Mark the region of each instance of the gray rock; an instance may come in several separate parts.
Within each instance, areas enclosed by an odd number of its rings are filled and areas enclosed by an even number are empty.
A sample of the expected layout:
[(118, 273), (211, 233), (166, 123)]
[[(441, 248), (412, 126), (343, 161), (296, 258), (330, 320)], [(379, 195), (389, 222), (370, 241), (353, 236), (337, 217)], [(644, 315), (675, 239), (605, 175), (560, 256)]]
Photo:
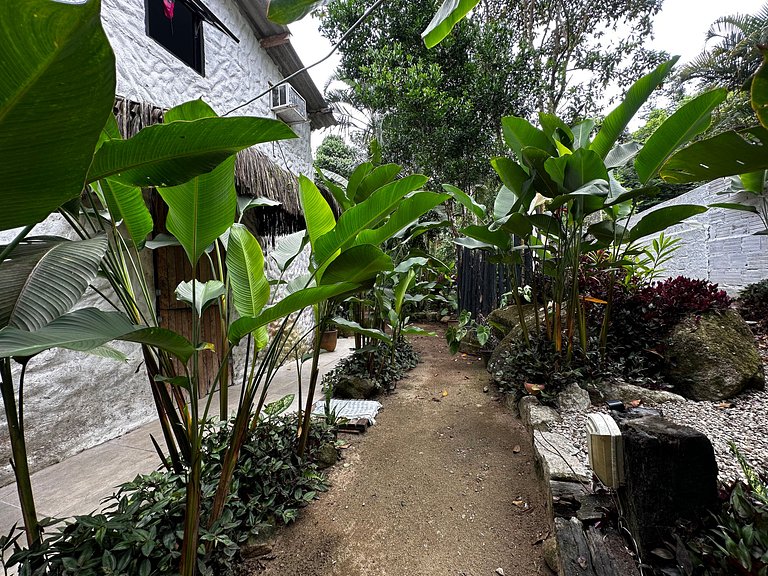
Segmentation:
[(333, 443), (326, 443), (321, 446), (316, 456), (316, 463), (321, 470), (335, 465), (338, 460), (338, 451), (336, 447)]
[(334, 387), (333, 393), (334, 397), (345, 399), (369, 399), (376, 395), (378, 389), (375, 382), (371, 379), (354, 376), (341, 376)]
[(659, 404), (670, 402), (684, 402), (685, 398), (677, 394), (662, 390), (653, 390), (623, 382), (606, 382), (598, 384), (598, 390), (604, 401), (615, 399), (625, 402), (630, 402), (634, 400), (639, 400), (644, 403)]
[(589, 393), (575, 383), (572, 383), (567, 385), (563, 391), (558, 394), (557, 399), (558, 405), (562, 410), (569, 411), (585, 411), (589, 409), (591, 404)]
[[(512, 305), (492, 311), (487, 317), (487, 320), (492, 329), (492, 333), (500, 340), (511, 334), (513, 339), (521, 338), (522, 334), (519, 312), (516, 305)], [(526, 326), (529, 332), (533, 332), (535, 328), (534, 306), (530, 304), (526, 304), (522, 306)], [(543, 323), (543, 310), (539, 309), (539, 320)]]
[(617, 421), (622, 432), (624, 444), (624, 468), (625, 484), (618, 492), (627, 525), (640, 550), (641, 557), (645, 556), (654, 548), (663, 544), (665, 538), (670, 538), (678, 521), (692, 521), (707, 517), (718, 504), (717, 481), (718, 472), (712, 445), (706, 436), (692, 428), (675, 424), (659, 416), (648, 416), (637, 418), (625, 418), (618, 416)]
[(550, 536), (543, 541), (542, 548), (542, 555), (545, 562), (552, 572), (557, 573), (558, 567), (558, 561), (557, 542), (555, 536)]
[(550, 407), (540, 405), (537, 399), (533, 396), (524, 396), (518, 404), (520, 417), (525, 427), (531, 435), (534, 430), (550, 431), (550, 424), (554, 422), (561, 422), (561, 416), (557, 411)]
[(550, 432), (535, 430), (533, 434), (534, 451), (536, 456), (537, 462), (541, 467), (543, 476), (545, 481), (556, 480), (587, 482), (591, 481), (592, 475), (590, 471), (578, 456), (578, 449), (562, 435)]
[(666, 343), (664, 356), (666, 378), (687, 397), (697, 400), (720, 400), (730, 398), (748, 387), (763, 389), (765, 385), (763, 367), (753, 335), (746, 323), (736, 311), (728, 310), (722, 312), (711, 312), (698, 316), (688, 316), (674, 328)]

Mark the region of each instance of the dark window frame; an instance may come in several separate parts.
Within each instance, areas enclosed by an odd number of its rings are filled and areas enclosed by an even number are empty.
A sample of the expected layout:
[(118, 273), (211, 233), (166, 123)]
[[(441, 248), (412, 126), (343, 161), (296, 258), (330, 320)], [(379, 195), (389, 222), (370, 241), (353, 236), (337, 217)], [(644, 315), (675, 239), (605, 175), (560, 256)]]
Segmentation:
[(163, 14), (163, 0), (145, 0), (145, 30), (146, 34), (176, 58), (195, 71), (201, 76), (205, 78), (205, 48), (203, 19), (187, 7), (182, 0), (176, 0), (174, 8), (174, 17), (172, 21), (168, 20)]

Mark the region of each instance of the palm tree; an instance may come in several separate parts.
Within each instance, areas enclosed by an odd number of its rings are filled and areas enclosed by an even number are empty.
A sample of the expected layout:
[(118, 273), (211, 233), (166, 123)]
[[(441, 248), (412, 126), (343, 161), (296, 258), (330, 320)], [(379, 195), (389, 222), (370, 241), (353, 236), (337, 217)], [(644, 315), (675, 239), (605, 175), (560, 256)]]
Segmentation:
[(720, 17), (709, 28), (706, 38), (707, 43), (714, 41), (712, 45), (697, 56), (681, 70), (680, 74), (683, 80), (699, 79), (705, 89), (721, 86), (737, 91), (743, 89), (748, 90), (751, 78), (762, 61), (762, 57), (759, 46), (768, 43), (768, 2), (753, 15), (739, 14)]

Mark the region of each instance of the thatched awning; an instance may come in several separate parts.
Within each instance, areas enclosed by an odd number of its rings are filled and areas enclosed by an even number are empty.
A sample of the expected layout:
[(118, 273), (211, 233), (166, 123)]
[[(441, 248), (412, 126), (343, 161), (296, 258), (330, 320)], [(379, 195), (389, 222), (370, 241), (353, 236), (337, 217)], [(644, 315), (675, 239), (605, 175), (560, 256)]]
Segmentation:
[[(279, 208), (261, 211), (267, 221), (272, 221), (280, 230), (268, 232), (269, 236), (275, 233), (291, 232), (303, 228), (303, 216), (299, 200), (297, 180), (293, 175), (279, 166), (261, 151), (251, 148), (240, 152), (237, 156), (235, 177), (238, 194), (253, 197), (265, 197), (282, 203)], [(114, 112), (120, 132), (125, 139), (134, 136), (144, 127), (162, 122), (165, 109), (150, 103), (135, 102), (118, 96), (115, 101)]]

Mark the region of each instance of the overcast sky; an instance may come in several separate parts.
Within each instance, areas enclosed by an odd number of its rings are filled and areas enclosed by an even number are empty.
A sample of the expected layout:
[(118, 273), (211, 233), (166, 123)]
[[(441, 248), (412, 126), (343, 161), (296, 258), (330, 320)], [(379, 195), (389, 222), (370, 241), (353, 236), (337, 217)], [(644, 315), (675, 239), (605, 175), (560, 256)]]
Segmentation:
[[(738, 13), (755, 13), (766, 0), (666, 0), (655, 24), (655, 37), (651, 44), (653, 48), (666, 50), (673, 55), (680, 54), (683, 61), (691, 58), (703, 50), (706, 31), (711, 23), (720, 16)], [(318, 22), (309, 16), (302, 21), (289, 25), (292, 32), (292, 42), (305, 65), (309, 65), (327, 54), (332, 46), (318, 33)], [(339, 62), (338, 54), (334, 54), (331, 58), (310, 70), (311, 75), (320, 90), (324, 92), (325, 84)]]

